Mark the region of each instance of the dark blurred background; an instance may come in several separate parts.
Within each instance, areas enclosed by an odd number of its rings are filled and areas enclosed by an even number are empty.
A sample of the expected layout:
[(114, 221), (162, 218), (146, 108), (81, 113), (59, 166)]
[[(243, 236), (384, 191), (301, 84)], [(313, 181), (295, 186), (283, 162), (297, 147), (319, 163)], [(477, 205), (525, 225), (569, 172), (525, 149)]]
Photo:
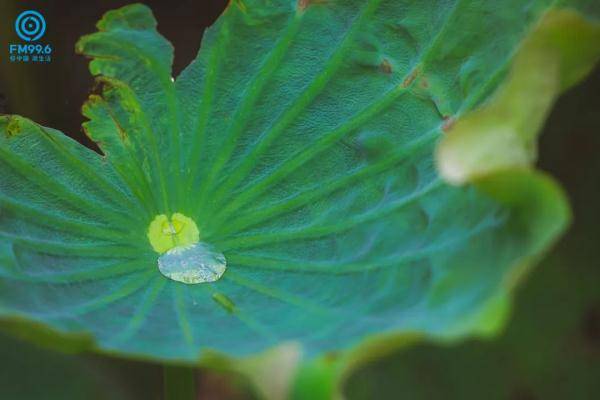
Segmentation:
[[(451, 348), (423, 344), (387, 357), (367, 366), (349, 378), (346, 391), (348, 399), (498, 399), (521, 400), (554, 399), (600, 399), (600, 274), (600, 143), (600, 71), (598, 67), (586, 81), (571, 90), (560, 99), (547, 122), (541, 139), (539, 167), (556, 177), (567, 190), (576, 217), (568, 233), (530, 276), (517, 292), (515, 310), (506, 331), (498, 338), (490, 341), (470, 340)], [(103, 13), (130, 3), (116, 0), (91, 1), (36, 1), (0, 0), (0, 112), (19, 114), (61, 131), (91, 147), (95, 146), (82, 134), (80, 106), (94, 88), (93, 80), (87, 69), (88, 60), (74, 54), (74, 44), (81, 35), (92, 32)], [(160, 366), (139, 362), (118, 360), (95, 355), (65, 355), (38, 348), (0, 334), (0, 399), (159, 399), (162, 392), (162, 372)], [(175, 47), (174, 77), (197, 55), (203, 30), (213, 22), (226, 6), (226, 0), (202, 0), (158, 1), (143, 1), (152, 8), (159, 23), (158, 29)], [(7, 44), (18, 41), (13, 26), (16, 16), (27, 8), (39, 11), (46, 18), (47, 30), (42, 42), (51, 44), (54, 49), (50, 64), (9, 62)], [(217, 400), (253, 398), (242, 383), (209, 371), (199, 371), (200, 398)]]
[[(88, 71), (86, 58), (74, 54), (74, 46), (80, 36), (96, 31), (95, 25), (105, 12), (136, 2), (123, 0), (81, 1), (63, 0), (32, 1), (22, 0), (0, 0), (0, 112), (20, 114), (44, 125), (58, 129), (90, 146), (95, 147), (82, 132), (81, 125), (83, 118), (80, 112), (81, 106), (93, 89), (94, 81)], [(174, 77), (197, 55), (204, 29), (212, 24), (228, 4), (226, 0), (153, 0), (141, 1), (152, 9), (159, 23), (158, 30), (175, 46)], [(53, 48), (52, 61), (48, 63), (33, 63), (11, 62), (8, 56), (8, 43), (22, 43), (14, 29), (14, 22), (18, 14), (25, 10), (36, 10), (44, 16), (47, 26), (45, 35), (38, 41), (44, 44), (49, 43)]]

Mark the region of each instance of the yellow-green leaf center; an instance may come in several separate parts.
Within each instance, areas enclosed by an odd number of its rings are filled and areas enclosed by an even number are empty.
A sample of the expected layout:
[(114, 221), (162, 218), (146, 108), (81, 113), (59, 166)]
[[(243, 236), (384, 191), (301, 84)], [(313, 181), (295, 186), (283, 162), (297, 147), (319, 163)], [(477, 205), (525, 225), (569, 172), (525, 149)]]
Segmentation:
[(150, 224), (147, 235), (151, 245), (156, 252), (162, 254), (175, 247), (192, 245), (199, 242), (199, 231), (195, 222), (190, 218), (180, 213), (173, 213), (170, 218), (164, 214), (157, 215)]

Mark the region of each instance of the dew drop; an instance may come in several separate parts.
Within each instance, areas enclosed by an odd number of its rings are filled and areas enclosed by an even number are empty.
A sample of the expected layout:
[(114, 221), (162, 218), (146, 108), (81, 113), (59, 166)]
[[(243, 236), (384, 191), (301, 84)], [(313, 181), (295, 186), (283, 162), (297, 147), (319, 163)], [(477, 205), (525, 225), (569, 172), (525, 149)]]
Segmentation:
[(217, 280), (222, 276), (226, 269), (226, 260), (223, 254), (216, 250), (207, 243), (199, 242), (191, 245), (174, 247), (162, 255), (158, 258), (158, 268), (163, 275), (173, 280), (189, 284), (193, 284), (209, 282), (213, 282)]

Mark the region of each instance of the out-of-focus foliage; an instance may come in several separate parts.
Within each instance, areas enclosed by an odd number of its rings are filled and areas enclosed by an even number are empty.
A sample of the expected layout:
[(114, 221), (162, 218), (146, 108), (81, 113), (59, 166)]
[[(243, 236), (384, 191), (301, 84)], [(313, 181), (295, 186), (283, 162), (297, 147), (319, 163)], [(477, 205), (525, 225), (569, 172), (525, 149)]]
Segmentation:
[(120, 400), (131, 399), (126, 390), (117, 383), (116, 374), (112, 374), (99, 366), (82, 357), (67, 355), (50, 351), (19, 341), (4, 334), (0, 334), (0, 398), (8, 400), (32, 400), (36, 399), (53, 400), (78, 400), (82, 399), (97, 400)]

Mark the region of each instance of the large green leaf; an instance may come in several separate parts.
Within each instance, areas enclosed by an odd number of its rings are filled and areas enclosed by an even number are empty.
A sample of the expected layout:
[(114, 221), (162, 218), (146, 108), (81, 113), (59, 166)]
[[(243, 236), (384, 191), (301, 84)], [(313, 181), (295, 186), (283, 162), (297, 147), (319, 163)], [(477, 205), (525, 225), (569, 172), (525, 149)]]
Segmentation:
[[(350, 1), (247, 1), (235, 0), (205, 36), (199, 57), (175, 80), (171, 77), (172, 47), (156, 30), (155, 20), (146, 6), (134, 5), (107, 13), (98, 24), (99, 32), (82, 38), (76, 50), (93, 58), (89, 68), (102, 84), (102, 95), (92, 95), (84, 107), (86, 133), (102, 148), (103, 158), (53, 130), (14, 115), (0, 118), (0, 230), (0, 316), (38, 321), (58, 331), (91, 336), (101, 351), (164, 360), (194, 362), (206, 348), (236, 356), (251, 354), (285, 341), (299, 341), (308, 354), (349, 347), (374, 333), (417, 332), (441, 338), (488, 330), (499, 322), (511, 279), (554, 240), (569, 219), (564, 197), (551, 179), (522, 166), (478, 175), (476, 185), (450, 186), (437, 173), (433, 153), (438, 138), (494, 92), (524, 38), (550, 6), (551, 1), (421, 2), (386, 0)], [(176, 213), (190, 217), (198, 227), (200, 239), (225, 254), (229, 268), (217, 282), (189, 285), (169, 280), (157, 271), (157, 254), (147, 236), (154, 217)], [(597, 41), (598, 30), (581, 17), (566, 18), (581, 29), (580, 43)], [(597, 48), (583, 48), (592, 52), (588, 64), (597, 57)], [(563, 75), (549, 74), (548, 83)]]

